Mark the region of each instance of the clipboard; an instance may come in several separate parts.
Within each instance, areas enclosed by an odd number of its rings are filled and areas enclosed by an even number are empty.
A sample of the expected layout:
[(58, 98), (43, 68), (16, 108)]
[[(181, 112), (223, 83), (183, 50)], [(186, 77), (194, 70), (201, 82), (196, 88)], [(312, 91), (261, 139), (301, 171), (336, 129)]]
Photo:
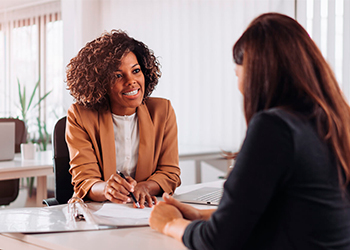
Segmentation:
[(132, 204), (116, 204), (109, 202), (97, 202), (85, 203), (80, 198), (74, 197), (66, 204), (47, 207), (31, 207), (8, 209), (0, 210), (0, 233), (41, 233), (64, 232), (78, 231), (95, 230), (110, 229), (132, 227), (148, 226), (148, 220), (151, 210), (150, 208), (145, 210), (133, 208)]

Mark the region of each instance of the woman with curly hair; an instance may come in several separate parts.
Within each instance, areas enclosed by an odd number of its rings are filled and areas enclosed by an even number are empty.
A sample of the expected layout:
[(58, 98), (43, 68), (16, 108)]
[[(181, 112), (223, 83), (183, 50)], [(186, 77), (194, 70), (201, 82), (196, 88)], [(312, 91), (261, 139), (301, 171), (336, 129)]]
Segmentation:
[(233, 47), (233, 57), (236, 64), (236, 74), (238, 78), (238, 87), (244, 98), (244, 112), (248, 127), (245, 139), (236, 159), (234, 167), (224, 185), (223, 195), (217, 210), (200, 210), (179, 202), (171, 196), (163, 195), (165, 202), (160, 202), (153, 208), (150, 218), (151, 227), (182, 242), (190, 249), (237, 249), (254, 250), (327, 249), (350, 250), (350, 109), (339, 87), (332, 71), (321, 53), (304, 28), (296, 21), (288, 16), (276, 13), (268, 13), (255, 18)]
[[(157, 84), (161, 74), (158, 61), (151, 50), (143, 43), (128, 36), (125, 32), (118, 30), (113, 30), (88, 43), (81, 49), (76, 57), (72, 58), (67, 68), (67, 86), (76, 102), (69, 108), (67, 118), (66, 140), (69, 148), (72, 179), (75, 196), (96, 201), (102, 201), (109, 200), (116, 203), (123, 203), (130, 202), (129, 192), (133, 192), (142, 209), (145, 205), (151, 206), (157, 202), (156, 196), (164, 192), (173, 193), (176, 187), (180, 185), (180, 170), (178, 164), (177, 126), (175, 114), (169, 100), (149, 97)], [(117, 171), (125, 175), (125, 179), (120, 176)]]

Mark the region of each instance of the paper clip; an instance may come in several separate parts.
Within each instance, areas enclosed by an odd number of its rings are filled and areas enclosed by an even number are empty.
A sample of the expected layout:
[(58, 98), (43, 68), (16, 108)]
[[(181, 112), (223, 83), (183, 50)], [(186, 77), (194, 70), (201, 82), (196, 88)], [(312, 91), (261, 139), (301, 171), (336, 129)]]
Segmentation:
[(86, 209), (87, 207), (87, 206), (81, 198), (77, 197), (72, 197), (68, 202), (68, 212), (71, 218), (71, 220), (80, 221), (85, 221), (85, 219), (83, 213), (79, 211), (78, 204), (80, 205), (82, 209)]

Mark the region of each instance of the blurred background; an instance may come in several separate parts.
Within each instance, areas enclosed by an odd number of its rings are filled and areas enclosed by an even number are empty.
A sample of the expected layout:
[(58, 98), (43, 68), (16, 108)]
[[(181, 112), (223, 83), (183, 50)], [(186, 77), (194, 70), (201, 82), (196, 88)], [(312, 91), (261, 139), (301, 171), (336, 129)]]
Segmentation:
[[(350, 96), (350, 0), (344, 0), (0, 0), (0, 117), (23, 117), (23, 112), (27, 111), (26, 118), (31, 139), (35, 141), (46, 139), (49, 149), (52, 130), (56, 121), (66, 113), (73, 100), (66, 89), (65, 80), (65, 69), (70, 60), (88, 42), (99, 36), (105, 31), (120, 29), (127, 31), (130, 36), (142, 41), (152, 49), (162, 65), (162, 76), (158, 86), (152, 95), (170, 99), (177, 115), (180, 152), (186, 148), (200, 147), (200, 149), (238, 151), (245, 134), (246, 127), (242, 106), (242, 98), (237, 88), (232, 55), (232, 46), (253, 18), (264, 12), (280, 12), (297, 19), (307, 30), (333, 68), (340, 85), (346, 97)], [(225, 171), (209, 167), (221, 163), (210, 162), (204, 166), (203, 182), (225, 174)], [(184, 183), (193, 183), (193, 162), (184, 162), (179, 165), (188, 172), (182, 176)], [(33, 99), (28, 111), (26, 110), (33, 95)]]

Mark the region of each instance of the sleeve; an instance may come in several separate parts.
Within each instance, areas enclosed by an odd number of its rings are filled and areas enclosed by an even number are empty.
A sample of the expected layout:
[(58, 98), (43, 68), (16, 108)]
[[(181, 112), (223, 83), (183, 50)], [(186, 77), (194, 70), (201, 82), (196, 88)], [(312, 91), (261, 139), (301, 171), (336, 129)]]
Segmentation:
[(71, 167), (69, 171), (72, 175), (72, 184), (74, 188), (75, 195), (83, 199), (86, 196), (90, 189), (96, 182), (101, 181), (102, 177), (101, 171), (98, 162), (95, 149), (93, 145), (92, 139), (88, 132), (84, 126), (83, 121), (77, 108), (73, 105), (69, 109), (67, 114), (66, 135), (66, 140), (68, 145), (70, 156), (70, 163)]
[(161, 144), (160, 155), (157, 164), (156, 171), (147, 179), (157, 182), (163, 191), (168, 193), (173, 194), (177, 186), (181, 185), (180, 177), (180, 173), (178, 151), (178, 142), (177, 127), (176, 118), (174, 110), (169, 101), (167, 101), (168, 106), (167, 109), (167, 114), (164, 128), (163, 139)]
[(236, 164), (224, 185), (224, 193), (221, 201), (217, 209), (208, 221), (193, 221), (186, 229), (182, 239), (184, 244), (191, 249), (242, 249), (257, 223), (266, 209), (277, 190), (287, 181), (293, 158), (293, 139), (291, 130), (288, 126), (280, 117), (264, 113), (260, 113), (253, 117), (248, 127), (247, 134), (244, 142), (236, 160)]

